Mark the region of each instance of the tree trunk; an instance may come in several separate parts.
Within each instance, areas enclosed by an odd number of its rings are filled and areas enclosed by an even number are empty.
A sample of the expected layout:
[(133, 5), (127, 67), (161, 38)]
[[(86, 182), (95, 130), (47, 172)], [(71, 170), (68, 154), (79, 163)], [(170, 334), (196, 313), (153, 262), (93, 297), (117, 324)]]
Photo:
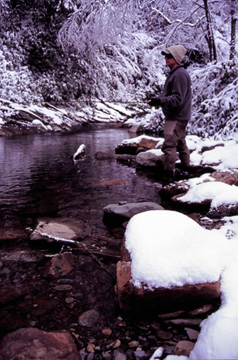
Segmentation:
[(236, 14), (235, 4), (237, 0), (231, 0), (231, 12), (230, 10), (231, 18), (231, 34), (230, 51), (230, 60), (234, 59), (235, 53), (236, 34), (236, 23), (237, 19)]
[(207, 23), (207, 29), (206, 36), (205, 36), (208, 43), (209, 49), (209, 55), (210, 61), (217, 60), (216, 48), (215, 43), (212, 26), (212, 23), (209, 8), (208, 4), (208, 0), (202, 0), (204, 1), (204, 5), (206, 17)]

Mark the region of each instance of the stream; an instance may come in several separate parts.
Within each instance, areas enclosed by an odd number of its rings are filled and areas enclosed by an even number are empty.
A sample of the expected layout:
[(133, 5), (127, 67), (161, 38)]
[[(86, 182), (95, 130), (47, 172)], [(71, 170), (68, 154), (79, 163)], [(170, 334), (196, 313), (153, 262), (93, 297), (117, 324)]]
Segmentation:
[[(0, 188), (0, 306), (0, 342), (2, 337), (17, 330), (33, 332), (34, 328), (48, 332), (65, 330), (71, 335), (83, 360), (110, 360), (114, 359), (143, 360), (149, 359), (157, 348), (162, 346), (165, 350), (163, 357), (173, 353), (176, 344), (181, 340), (191, 340), (187, 328), (198, 334), (200, 321), (218, 304), (206, 306), (204, 315), (199, 312), (192, 316), (186, 310), (170, 316), (188, 317), (185, 322), (171, 323), (170, 320), (156, 315), (148, 316), (146, 312), (135, 317), (121, 314), (115, 289), (117, 262), (120, 257), (123, 231), (115, 237), (103, 221), (103, 209), (106, 205), (121, 202), (132, 202), (149, 201), (160, 203), (159, 190), (161, 186), (149, 172), (136, 169), (114, 159), (115, 147), (125, 139), (137, 136), (134, 134), (130, 135), (127, 130), (106, 125), (96, 125), (76, 133), (68, 134), (43, 134), (0, 138)], [(39, 220), (58, 219), (68, 219), (71, 225), (81, 222), (89, 229), (83, 241), (79, 241), (77, 248), (45, 243), (33, 245), (29, 241), (29, 230), (35, 228)], [(81, 144), (85, 145), (85, 155), (75, 163), (72, 158)], [(30, 353), (36, 351), (29, 340), (27, 343), (23, 337), (23, 347)], [(109, 157), (103, 160), (97, 160), (97, 152), (108, 153)], [(91, 324), (90, 313), (97, 314), (97, 319)], [(83, 326), (80, 321), (81, 317), (89, 322)], [(19, 343), (15, 341), (16, 348), (19, 354)]]
[[(77, 133), (67, 134), (45, 134), (20, 136), (0, 139), (0, 239), (20, 238), (25, 236), (25, 228), (29, 226), (34, 227), (38, 218), (47, 217), (64, 217), (72, 219), (81, 219), (87, 222), (92, 232), (105, 232), (105, 227), (102, 221), (104, 206), (121, 201), (131, 202), (148, 201), (159, 202), (158, 190), (150, 180), (136, 175), (136, 169), (124, 165), (113, 158), (102, 160), (97, 160), (94, 155), (99, 151), (114, 155), (116, 146), (123, 140), (137, 135), (130, 135), (126, 129), (120, 129), (102, 125), (96, 125), (92, 128), (83, 130)], [(81, 144), (86, 145), (85, 156), (75, 164), (73, 160), (73, 155)]]

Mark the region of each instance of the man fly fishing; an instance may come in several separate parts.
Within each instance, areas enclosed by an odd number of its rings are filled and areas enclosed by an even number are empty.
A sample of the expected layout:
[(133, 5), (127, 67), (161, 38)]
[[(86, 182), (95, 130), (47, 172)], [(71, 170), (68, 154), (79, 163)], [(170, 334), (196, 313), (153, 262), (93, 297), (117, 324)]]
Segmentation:
[(165, 117), (164, 132), (164, 141), (162, 146), (162, 150), (164, 154), (164, 168), (163, 179), (166, 181), (173, 181), (175, 174), (175, 165), (177, 158), (177, 151), (181, 162), (180, 167), (183, 171), (188, 170), (190, 162), (190, 152), (187, 146), (185, 138), (186, 136), (186, 128), (191, 116), (191, 104), (192, 100), (191, 83), (191, 79), (182, 62), (187, 51), (183, 45), (174, 45), (176, 46), (171, 46), (162, 51), (161, 54), (164, 55), (166, 64), (170, 70), (169, 74), (166, 80), (162, 94), (159, 96), (148, 100), (148, 104), (152, 106), (161, 106), (163, 112)]

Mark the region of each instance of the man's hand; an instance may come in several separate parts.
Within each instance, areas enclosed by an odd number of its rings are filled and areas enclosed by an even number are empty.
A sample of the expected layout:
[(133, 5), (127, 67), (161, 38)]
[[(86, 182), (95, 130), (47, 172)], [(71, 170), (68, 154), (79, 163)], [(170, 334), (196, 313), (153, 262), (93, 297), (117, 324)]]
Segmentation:
[(158, 98), (152, 98), (148, 100), (147, 103), (151, 106), (160, 106), (160, 99)]

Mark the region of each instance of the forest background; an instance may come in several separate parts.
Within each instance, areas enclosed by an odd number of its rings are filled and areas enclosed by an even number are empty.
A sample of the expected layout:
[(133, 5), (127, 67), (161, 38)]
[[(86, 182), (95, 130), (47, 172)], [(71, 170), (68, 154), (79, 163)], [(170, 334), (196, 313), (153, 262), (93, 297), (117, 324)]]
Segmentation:
[[(11, 102), (24, 105), (35, 104), (42, 105), (46, 102), (61, 106), (74, 105), (75, 109), (89, 102), (91, 106), (99, 99), (109, 102), (119, 102), (125, 105), (132, 103), (144, 103), (147, 98), (160, 92), (166, 76), (166, 71), (161, 50), (168, 46), (181, 43), (188, 49), (186, 60), (193, 85), (193, 114), (188, 132), (202, 136), (219, 136), (227, 138), (236, 136), (238, 125), (238, 63), (236, 43), (238, 7), (237, 0), (126, 0), (0, 0), (0, 67), (1, 77), (0, 100), (0, 122), (7, 122), (15, 110), (10, 106)], [(147, 127), (156, 132), (160, 129), (163, 118), (160, 109), (150, 117)]]

